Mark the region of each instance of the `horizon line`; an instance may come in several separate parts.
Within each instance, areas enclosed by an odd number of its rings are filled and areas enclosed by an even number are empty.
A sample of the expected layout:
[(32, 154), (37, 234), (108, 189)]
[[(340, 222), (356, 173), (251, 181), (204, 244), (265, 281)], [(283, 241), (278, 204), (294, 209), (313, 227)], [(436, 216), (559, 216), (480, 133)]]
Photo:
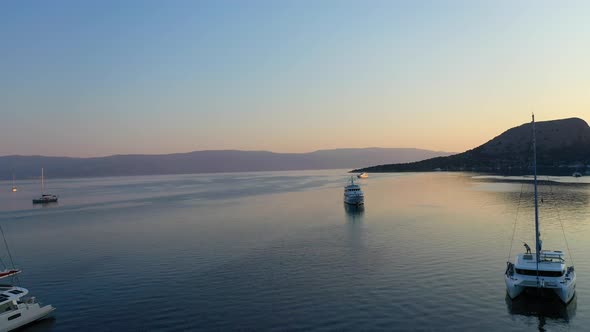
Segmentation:
[(411, 147), (374, 147), (350, 148), (326, 148), (303, 152), (280, 152), (268, 150), (230, 149), (211, 149), (195, 150), (184, 152), (160, 153), (124, 153), (95, 156), (81, 156), (59, 155), (50, 155), (32, 154), (28, 155), (22, 154), (14, 154), (0, 155), (0, 158), (9, 157), (37, 157), (60, 158), (84, 159), (103, 158), (121, 156), (161, 156), (181, 154), (187, 154), (199, 152), (223, 152), (221, 151), (230, 152), (230, 151), (237, 152), (264, 152), (278, 154), (306, 154), (324, 151), (347, 150), (391, 149), (408, 150), (419, 150), (440, 153), (446, 153), (455, 154), (461, 152), (436, 150), (423, 148)]

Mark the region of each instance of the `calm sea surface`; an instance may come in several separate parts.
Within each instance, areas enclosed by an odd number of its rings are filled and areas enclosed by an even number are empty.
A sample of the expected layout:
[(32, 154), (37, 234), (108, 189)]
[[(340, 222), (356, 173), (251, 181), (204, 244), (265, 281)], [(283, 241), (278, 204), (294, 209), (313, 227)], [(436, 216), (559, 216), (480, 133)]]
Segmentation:
[[(19, 281), (43, 302), (57, 306), (54, 318), (29, 327), (25, 331), (272, 330), (326, 331), (331, 330), (469, 330), (534, 331), (587, 330), (590, 325), (590, 260), (584, 256), (590, 252), (590, 183), (590, 178), (551, 178), (562, 183), (540, 185), (542, 234), (545, 248), (567, 250), (561, 226), (562, 221), (577, 271), (577, 296), (568, 307), (537, 306), (534, 301), (507, 301), (503, 276), (515, 228), (512, 255), (522, 250), (522, 241), (534, 244), (532, 187), (530, 182), (457, 173), (371, 174), (369, 179), (359, 181), (366, 195), (365, 209), (349, 209), (342, 202), (343, 187), (348, 179), (345, 170), (314, 171), (219, 174), (53, 180), (46, 181), (47, 191), (61, 196), (59, 204), (33, 208), (30, 200), (39, 194), (38, 181), (18, 181), (19, 192), (10, 193), (11, 182), (0, 182), (0, 220), (16, 264), (24, 270)], [(2, 261), (9, 260), (2, 247)]]

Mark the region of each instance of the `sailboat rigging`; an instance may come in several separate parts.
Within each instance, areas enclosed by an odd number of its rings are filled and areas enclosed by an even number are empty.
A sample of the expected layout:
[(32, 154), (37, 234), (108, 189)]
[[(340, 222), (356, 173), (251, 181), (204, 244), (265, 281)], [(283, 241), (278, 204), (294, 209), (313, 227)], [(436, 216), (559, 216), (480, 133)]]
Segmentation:
[(538, 203), (536, 149), (535, 120), (533, 114), (532, 118), (533, 142), (533, 160), (534, 194), (535, 232), (535, 254), (531, 253), (530, 247), (525, 243), (526, 252), (516, 256), (514, 262), (508, 261), (505, 273), (505, 281), (508, 295), (512, 300), (528, 289), (534, 289), (538, 290), (547, 289), (553, 290), (557, 295), (561, 301), (567, 304), (572, 300), (575, 294), (576, 274), (573, 266), (566, 266), (565, 256), (563, 252), (558, 250), (552, 251), (542, 249), (542, 242), (539, 227), (539, 216)]

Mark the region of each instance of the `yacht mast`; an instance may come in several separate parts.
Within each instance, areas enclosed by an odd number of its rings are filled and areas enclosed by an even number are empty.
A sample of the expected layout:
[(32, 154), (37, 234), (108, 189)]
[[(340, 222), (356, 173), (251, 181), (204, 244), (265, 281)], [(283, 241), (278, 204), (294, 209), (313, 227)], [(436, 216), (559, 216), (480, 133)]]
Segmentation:
[(44, 190), (44, 170), (42, 167), (41, 182), (42, 191), (41, 193), (43, 196)]
[(539, 285), (539, 265), (541, 246), (539, 225), (538, 212), (538, 202), (537, 179), (537, 174), (536, 151), (536, 141), (535, 126), (534, 113), (532, 116), (533, 138), (533, 160), (534, 182), (534, 194), (535, 216), (535, 232), (536, 258), (537, 280), (537, 288)]

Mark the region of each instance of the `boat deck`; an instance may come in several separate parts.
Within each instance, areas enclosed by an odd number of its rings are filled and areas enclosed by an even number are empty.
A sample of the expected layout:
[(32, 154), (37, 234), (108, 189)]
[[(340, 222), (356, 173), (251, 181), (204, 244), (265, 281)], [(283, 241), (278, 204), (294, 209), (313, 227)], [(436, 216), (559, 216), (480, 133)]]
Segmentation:
[[(548, 271), (561, 271), (565, 269), (565, 260), (561, 251), (541, 251), (540, 258), (538, 266), (539, 270)], [(517, 255), (516, 263), (514, 267), (518, 269), (537, 270), (537, 258), (535, 253), (526, 253)]]
[(0, 305), (4, 303), (9, 301), (18, 300), (28, 294), (28, 290), (24, 288), (11, 285), (7, 285), (3, 284), (4, 285), (0, 285)]

